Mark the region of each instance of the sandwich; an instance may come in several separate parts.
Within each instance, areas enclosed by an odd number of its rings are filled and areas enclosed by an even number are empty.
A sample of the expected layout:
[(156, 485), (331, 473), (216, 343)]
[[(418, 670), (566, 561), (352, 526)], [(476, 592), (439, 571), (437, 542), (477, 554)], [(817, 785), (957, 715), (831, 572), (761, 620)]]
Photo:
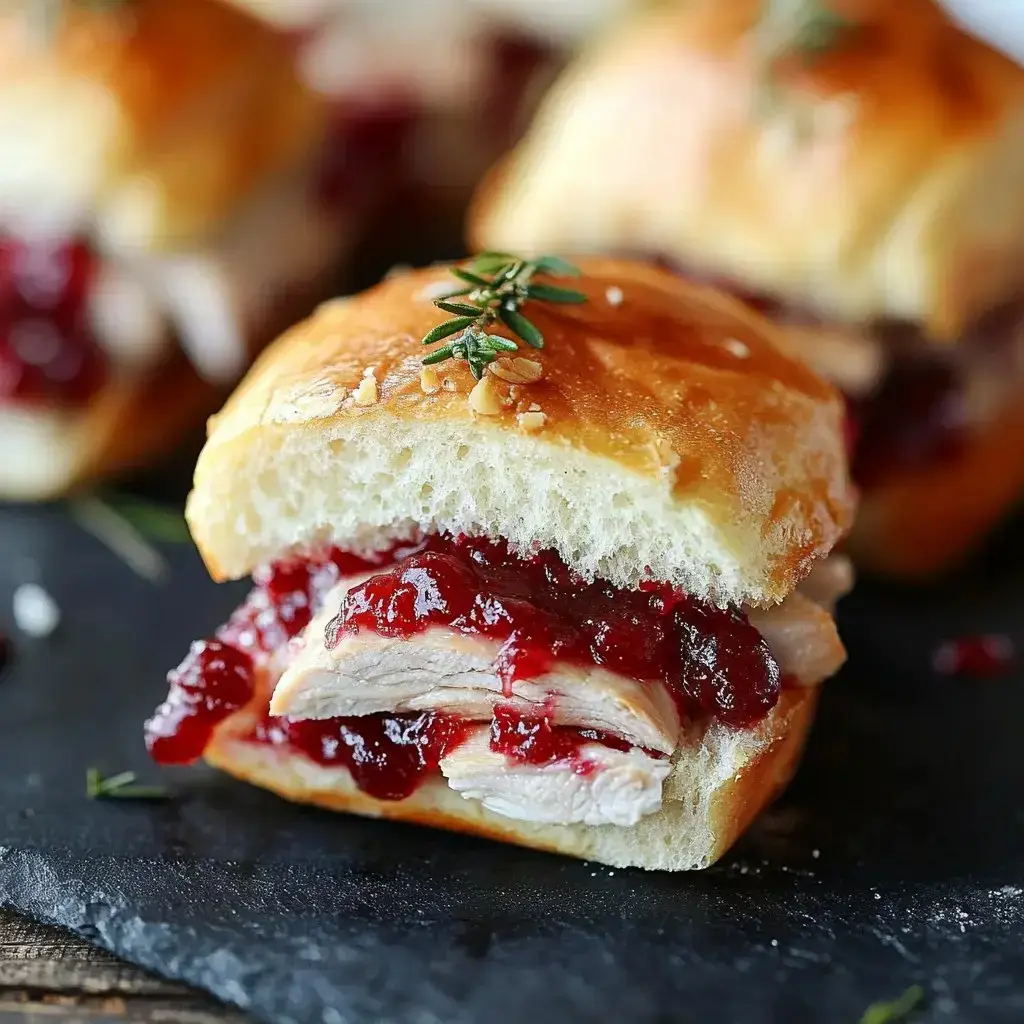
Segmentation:
[(853, 473), (863, 498), (849, 549), (868, 569), (904, 577), (927, 577), (957, 564), (1015, 503), (1024, 488), (1024, 259), (1024, 69), (954, 25), (932, 0), (834, 0), (804, 5), (747, 0), (670, 2), (646, 8), (588, 50), (552, 89), (524, 141), (486, 177), (468, 225), (471, 244), (520, 250), (626, 253), (660, 262), (683, 276), (716, 283), (759, 308), (784, 328), (783, 343), (843, 391), (848, 400)]
[(217, 0), (130, 0), (105, 4), (27, 0), (4, 5), (0, 26), (0, 498), (46, 499), (82, 482), (146, 461), (215, 409), (261, 347), (330, 293), (329, 281), (351, 235), (352, 209), (324, 201), (326, 114), (323, 102), (296, 77), (291, 46), (268, 26)]
[(147, 748), (160, 764), (199, 759), (295, 801), (366, 815), (426, 824), (617, 865), (676, 870), (704, 867), (721, 855), (794, 772), (822, 683), (845, 659), (831, 607), (849, 583), (848, 568), (829, 554), (852, 520), (840, 396), (778, 347), (771, 326), (732, 298), (639, 262), (592, 258), (573, 268), (558, 259), (487, 254), (459, 267), (437, 266), (392, 277), (365, 294), (327, 304), (269, 348), (212, 424), (186, 510), (192, 536), (216, 581), (252, 576), (253, 588), (236, 612), (169, 674), (169, 694), (146, 726)]

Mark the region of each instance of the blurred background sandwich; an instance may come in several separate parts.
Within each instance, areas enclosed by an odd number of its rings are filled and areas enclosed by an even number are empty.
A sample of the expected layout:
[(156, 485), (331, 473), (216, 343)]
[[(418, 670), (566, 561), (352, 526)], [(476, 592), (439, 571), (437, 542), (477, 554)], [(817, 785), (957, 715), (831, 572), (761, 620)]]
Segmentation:
[(685, 276), (718, 282), (785, 325), (788, 348), (841, 387), (848, 399), (851, 456), (864, 501), (850, 545), (864, 566), (892, 574), (921, 577), (947, 568), (961, 559), (1016, 502), (1024, 486), (1024, 259), (1024, 69), (961, 29), (931, 0), (837, 0), (833, 5), (671, 0), (645, 7), (589, 49), (551, 89), (525, 141), (487, 177), (468, 223), (471, 245), (497, 248), (628, 253), (659, 261)]

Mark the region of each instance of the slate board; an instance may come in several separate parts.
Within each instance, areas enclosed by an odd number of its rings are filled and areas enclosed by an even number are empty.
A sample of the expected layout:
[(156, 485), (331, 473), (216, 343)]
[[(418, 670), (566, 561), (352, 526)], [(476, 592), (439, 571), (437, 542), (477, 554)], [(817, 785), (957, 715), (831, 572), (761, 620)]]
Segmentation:
[[(977, 630), (1010, 632), (1024, 645), (1024, 557), (1011, 530), (969, 577), (922, 595), (866, 586), (844, 604), (841, 619), (853, 657), (842, 677), (830, 685), (798, 783), (724, 863), (704, 874), (673, 876), (626, 872), (402, 825), (360, 821), (296, 807), (198, 768), (162, 773), (146, 761), (139, 724), (164, 694), (164, 671), (231, 609), (245, 586), (213, 586), (190, 548), (166, 549), (174, 574), (163, 588), (142, 582), (57, 508), (0, 510), (0, 624), (10, 633), (10, 593), (33, 573), (56, 596), (65, 617), (59, 633), (45, 641), (19, 640), (17, 662), (0, 680), (0, 901), (45, 921), (59, 923), (158, 973), (200, 986), (268, 1021), (425, 1022), (727, 1021), (742, 1024), (858, 1021), (866, 1006), (920, 981), (930, 994), (919, 1021), (995, 1022), (1024, 1020), (1024, 759), (1020, 755), (1024, 673), (995, 681), (953, 681), (930, 674), (930, 652), (937, 638)], [(148, 780), (169, 780), (179, 796), (166, 805), (86, 801), (82, 783), (89, 764), (108, 772), (134, 767)]]

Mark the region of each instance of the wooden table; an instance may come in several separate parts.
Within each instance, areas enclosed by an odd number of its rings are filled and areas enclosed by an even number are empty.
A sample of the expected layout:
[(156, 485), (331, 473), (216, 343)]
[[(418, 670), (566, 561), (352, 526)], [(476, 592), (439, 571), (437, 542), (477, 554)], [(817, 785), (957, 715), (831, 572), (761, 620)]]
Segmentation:
[(163, 1024), (243, 1024), (248, 1018), (187, 987), (165, 981), (92, 946), (70, 932), (37, 924), (0, 908), (0, 1023), (5, 1024), (38, 1024), (53, 1018), (62, 1024), (134, 1021), (159, 1022)]

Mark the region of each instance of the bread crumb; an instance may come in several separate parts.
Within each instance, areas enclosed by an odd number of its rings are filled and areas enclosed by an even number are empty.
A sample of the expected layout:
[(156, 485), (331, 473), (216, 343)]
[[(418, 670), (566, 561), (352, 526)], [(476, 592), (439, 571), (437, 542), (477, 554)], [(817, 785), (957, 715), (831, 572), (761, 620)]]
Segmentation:
[(420, 376), (420, 382), (421, 390), (427, 394), (433, 394), (440, 390), (441, 382), (436, 370), (431, 366), (425, 366), (421, 369)]
[(546, 422), (546, 415), (540, 411), (533, 410), (521, 413), (517, 417), (517, 421), (520, 427), (529, 432), (535, 432), (543, 429)]
[(750, 355), (750, 349), (746, 344), (738, 339), (730, 337), (723, 342), (723, 347), (738, 359), (747, 359)]
[(442, 381), (442, 386), (446, 391), (453, 392), (457, 390), (457, 385), (454, 379), (445, 377)]
[(60, 621), (60, 610), (53, 598), (44, 588), (34, 583), (26, 583), (17, 587), (13, 595), (13, 617), (19, 630), (29, 636), (36, 638), (45, 638), (54, 632)]
[(378, 390), (376, 378), (372, 374), (372, 369), (369, 375), (364, 376), (358, 387), (353, 391), (353, 398), (356, 405), (363, 406), (369, 406), (375, 404), (378, 400)]
[(621, 288), (616, 286), (612, 286), (607, 289), (605, 295), (608, 303), (613, 306), (620, 306), (624, 299), (624, 294)]
[(502, 410), (502, 403), (496, 386), (494, 377), (486, 373), (477, 383), (469, 394), (468, 399), (471, 411), (484, 416), (492, 416), (500, 414)]
[(543, 367), (538, 361), (521, 357), (502, 357), (488, 364), (488, 372), (511, 384), (526, 384), (535, 382), (541, 379), (543, 375)]

